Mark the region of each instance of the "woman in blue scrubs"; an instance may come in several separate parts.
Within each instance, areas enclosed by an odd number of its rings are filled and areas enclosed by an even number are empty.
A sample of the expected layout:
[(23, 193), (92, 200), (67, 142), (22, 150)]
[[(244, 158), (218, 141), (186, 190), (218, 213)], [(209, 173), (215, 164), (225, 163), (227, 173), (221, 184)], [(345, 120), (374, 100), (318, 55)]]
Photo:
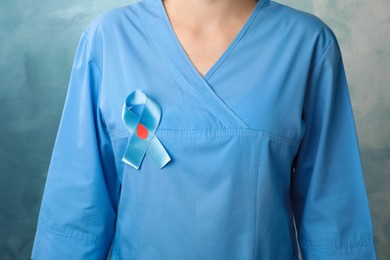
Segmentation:
[(41, 206), (32, 255), (32, 259), (108, 259), (173, 260), (192, 259), (235, 260), (258, 259), (285, 260), (298, 259), (298, 248), (304, 259), (330, 259), (335, 260), (376, 259), (373, 229), (363, 174), (353, 114), (341, 51), (333, 31), (318, 17), (269, 0), (141, 0), (101, 13), (82, 32), (74, 61), (66, 99), (52, 155)]

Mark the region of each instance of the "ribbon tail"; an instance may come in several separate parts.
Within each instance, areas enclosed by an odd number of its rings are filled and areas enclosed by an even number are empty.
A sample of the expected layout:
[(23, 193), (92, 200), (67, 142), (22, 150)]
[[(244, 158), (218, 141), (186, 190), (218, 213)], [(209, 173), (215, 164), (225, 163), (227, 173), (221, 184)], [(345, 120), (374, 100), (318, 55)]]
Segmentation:
[(154, 135), (148, 148), (147, 153), (148, 155), (159, 169), (163, 168), (171, 159), (165, 148), (163, 146), (159, 140), (156, 135)]
[(124, 157), (123, 156), (122, 161), (135, 168), (135, 169), (139, 169), (139, 164), (135, 164), (132, 162), (128, 160)]
[[(134, 140), (132, 138), (128, 144), (124, 156), (122, 157), (122, 161), (137, 169), (139, 169), (141, 163), (144, 157), (145, 153), (145, 152), (140, 151), (135, 144), (135, 147), (133, 146), (134, 144), (132, 144)], [(135, 140), (135, 143), (137, 143), (137, 140)]]

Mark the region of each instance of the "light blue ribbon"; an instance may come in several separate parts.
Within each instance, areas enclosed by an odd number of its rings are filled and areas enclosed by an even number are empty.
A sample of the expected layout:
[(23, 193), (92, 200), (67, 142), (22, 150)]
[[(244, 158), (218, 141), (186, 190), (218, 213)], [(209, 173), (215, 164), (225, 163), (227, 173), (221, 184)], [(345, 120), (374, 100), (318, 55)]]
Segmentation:
[(149, 98), (147, 96), (142, 90), (138, 89), (130, 93), (126, 99), (122, 112), (122, 120), (129, 131), (131, 136), (124, 155), (122, 161), (139, 170), (139, 168), (145, 154), (149, 156), (158, 168), (163, 168), (171, 159), (169, 155), (155, 134), (157, 128), (160, 122), (161, 114), (161, 109), (158, 104)]

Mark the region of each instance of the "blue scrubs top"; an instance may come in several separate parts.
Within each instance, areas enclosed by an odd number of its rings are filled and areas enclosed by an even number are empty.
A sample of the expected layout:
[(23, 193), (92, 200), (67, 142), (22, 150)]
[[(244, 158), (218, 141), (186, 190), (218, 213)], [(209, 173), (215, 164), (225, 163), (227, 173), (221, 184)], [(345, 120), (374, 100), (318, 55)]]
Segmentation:
[(298, 247), (304, 258), (316, 260), (376, 259), (373, 230), (350, 97), (339, 44), (332, 30), (321, 20), (315, 16), (269, 0), (260, 0), (231, 44), (203, 77), (194, 67), (175, 34), (161, 0), (141, 0), (102, 13), (91, 22), (82, 33), (73, 65), (65, 104), (54, 147), (42, 200), (32, 254), (32, 259), (80, 259), (195, 260), (298, 259)]

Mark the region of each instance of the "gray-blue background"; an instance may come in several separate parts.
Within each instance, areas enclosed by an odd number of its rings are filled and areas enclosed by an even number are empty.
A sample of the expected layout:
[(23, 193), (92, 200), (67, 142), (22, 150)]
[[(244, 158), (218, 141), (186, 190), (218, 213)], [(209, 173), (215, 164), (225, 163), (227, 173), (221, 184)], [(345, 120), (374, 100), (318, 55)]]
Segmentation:
[[(127, 4), (132, 1), (93, 1), (89, 0), (45, 1), (0, 0), (0, 194), (0, 259), (29, 259), (42, 195), (49, 162), (65, 98), (72, 63), (75, 53), (78, 40), (84, 27), (98, 14), (111, 8)], [(390, 107), (389, 103), (390, 95), (390, 0), (371, 1), (355, 0), (328, 0), (308, 1), (300, 0), (292, 1), (284, 0), (280, 2), (315, 14), (321, 18), (334, 30), (341, 46), (348, 80), (358, 134), (366, 184), (375, 231), (376, 245), (379, 259), (390, 259), (390, 198), (389, 194), (390, 186)]]

